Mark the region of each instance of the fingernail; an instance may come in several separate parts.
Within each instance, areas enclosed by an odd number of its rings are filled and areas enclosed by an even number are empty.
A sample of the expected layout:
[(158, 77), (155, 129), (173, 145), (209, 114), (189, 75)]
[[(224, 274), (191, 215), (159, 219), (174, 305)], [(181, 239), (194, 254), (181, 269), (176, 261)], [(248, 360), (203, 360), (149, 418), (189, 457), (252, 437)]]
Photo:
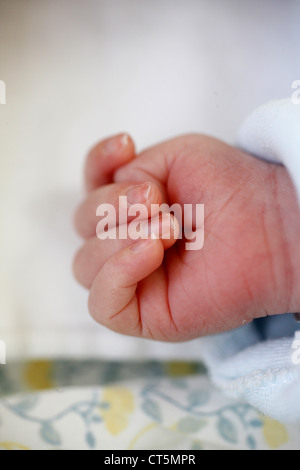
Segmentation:
[(105, 151), (110, 154), (118, 152), (121, 149), (127, 146), (129, 142), (129, 138), (128, 134), (121, 134), (107, 139), (105, 143)]
[(174, 232), (174, 223), (173, 218), (168, 214), (166, 214), (161, 217), (156, 218), (152, 220), (141, 223), (141, 230), (144, 236), (147, 237), (150, 235), (155, 238), (170, 239)]
[(127, 192), (126, 197), (127, 195), (127, 201), (129, 205), (138, 204), (146, 204), (149, 198), (149, 194), (151, 189), (151, 183), (145, 183), (133, 187)]
[(133, 251), (135, 253), (139, 253), (143, 251), (148, 248), (149, 243), (151, 243), (151, 240), (152, 239), (157, 239), (157, 237), (151, 235), (151, 237), (152, 238), (150, 239), (139, 240), (131, 246), (131, 251)]
[(128, 134), (123, 134), (120, 138), (121, 145), (124, 147), (126, 147), (127, 146), (129, 142), (129, 138)]

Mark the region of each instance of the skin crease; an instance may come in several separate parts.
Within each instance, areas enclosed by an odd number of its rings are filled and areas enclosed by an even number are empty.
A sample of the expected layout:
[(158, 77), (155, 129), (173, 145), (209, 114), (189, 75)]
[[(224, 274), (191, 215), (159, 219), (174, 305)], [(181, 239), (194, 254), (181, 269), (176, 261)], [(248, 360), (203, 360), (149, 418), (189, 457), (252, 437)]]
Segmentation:
[[(78, 211), (75, 224), (85, 243), (75, 258), (74, 271), (78, 280), (90, 290), (89, 306), (92, 316), (100, 323), (120, 333), (165, 341), (183, 341), (236, 328), (261, 316), (300, 311), (300, 301), (298, 289), (300, 275), (300, 253), (298, 238), (300, 227), (300, 213), (294, 188), (284, 167), (264, 162), (213, 138), (197, 135), (187, 135), (164, 142), (148, 149), (136, 157), (132, 139), (128, 136), (126, 146), (119, 136), (109, 140), (115, 144), (113, 161), (104, 142), (91, 151), (86, 163), (86, 178), (89, 195)], [(201, 251), (185, 251), (185, 240), (171, 241), (163, 246), (160, 240), (149, 241), (149, 253), (144, 252), (143, 268), (139, 268), (137, 255), (121, 255), (132, 242), (110, 241), (101, 248), (98, 239), (92, 235), (98, 222), (94, 211), (98, 193), (100, 202), (113, 202), (118, 194), (125, 192), (126, 186), (146, 182), (152, 182), (150, 201), (186, 204), (205, 204), (205, 244)], [(126, 285), (126, 272), (139, 273), (139, 269), (145, 269), (150, 257), (152, 265), (150, 271), (136, 283), (135, 279), (122, 301), (123, 289), (111, 286), (121, 274)], [(89, 233), (84, 232), (86, 225), (90, 225)]]

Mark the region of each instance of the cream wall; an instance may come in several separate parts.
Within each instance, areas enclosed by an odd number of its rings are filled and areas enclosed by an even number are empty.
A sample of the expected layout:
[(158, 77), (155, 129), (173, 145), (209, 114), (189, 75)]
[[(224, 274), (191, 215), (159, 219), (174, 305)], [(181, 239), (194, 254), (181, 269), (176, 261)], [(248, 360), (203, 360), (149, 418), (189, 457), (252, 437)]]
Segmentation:
[(7, 360), (16, 356), (69, 355), (129, 357), (148, 355), (184, 356), (197, 354), (197, 347), (158, 345), (121, 337), (98, 326), (90, 319), (87, 310), (87, 293), (73, 280), (71, 272), (72, 256), (80, 242), (72, 230), (72, 216), (75, 206), (82, 196), (82, 169), (85, 153), (94, 142), (110, 134), (126, 131), (133, 135), (139, 149), (166, 138), (187, 132), (208, 133), (234, 144), (238, 128), (245, 116), (257, 106), (273, 98), (285, 97), (290, 94), (292, 81), (300, 78), (298, 20), (300, 16), (300, 1), (260, 0), (183, 0), (2, 0), (0, 6), (0, 79), (6, 82), (8, 103), (0, 106), (0, 210), (1, 218), (0, 243), (0, 339), (7, 343)]

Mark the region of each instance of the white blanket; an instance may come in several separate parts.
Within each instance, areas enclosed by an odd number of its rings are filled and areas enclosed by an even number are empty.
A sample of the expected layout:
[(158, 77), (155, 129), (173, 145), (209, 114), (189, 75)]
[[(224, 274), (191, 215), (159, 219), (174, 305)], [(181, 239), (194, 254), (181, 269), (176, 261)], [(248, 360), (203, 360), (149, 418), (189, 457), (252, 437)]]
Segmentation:
[[(278, 101), (274, 101), (262, 106), (250, 115), (246, 120), (242, 126), (239, 133), (239, 144), (247, 151), (259, 157), (275, 162), (284, 164), (288, 169), (296, 187), (300, 202), (300, 93), (294, 92), (290, 98)], [(299, 90), (300, 90), (300, 82), (297, 81)]]

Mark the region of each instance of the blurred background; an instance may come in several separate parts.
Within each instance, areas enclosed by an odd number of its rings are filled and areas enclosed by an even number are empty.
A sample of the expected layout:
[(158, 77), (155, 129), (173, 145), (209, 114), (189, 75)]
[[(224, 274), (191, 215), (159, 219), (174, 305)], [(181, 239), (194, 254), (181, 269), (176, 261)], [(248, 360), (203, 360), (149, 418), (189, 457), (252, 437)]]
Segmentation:
[(81, 244), (72, 227), (73, 213), (83, 194), (82, 170), (86, 153), (95, 142), (110, 135), (125, 131), (134, 137), (138, 150), (173, 136), (187, 132), (207, 133), (234, 144), (238, 129), (244, 118), (256, 107), (272, 99), (290, 96), (292, 82), (300, 77), (299, 54), (299, 32), (300, 0), (150, 0), (0, 0), (0, 79), (6, 83), (6, 104), (0, 106), (0, 338), (7, 346), (7, 361), (17, 357), (97, 356), (106, 358), (180, 356), (197, 354), (197, 347), (163, 345), (122, 337), (95, 324), (87, 310), (87, 292), (73, 280), (71, 267), (74, 253)]

